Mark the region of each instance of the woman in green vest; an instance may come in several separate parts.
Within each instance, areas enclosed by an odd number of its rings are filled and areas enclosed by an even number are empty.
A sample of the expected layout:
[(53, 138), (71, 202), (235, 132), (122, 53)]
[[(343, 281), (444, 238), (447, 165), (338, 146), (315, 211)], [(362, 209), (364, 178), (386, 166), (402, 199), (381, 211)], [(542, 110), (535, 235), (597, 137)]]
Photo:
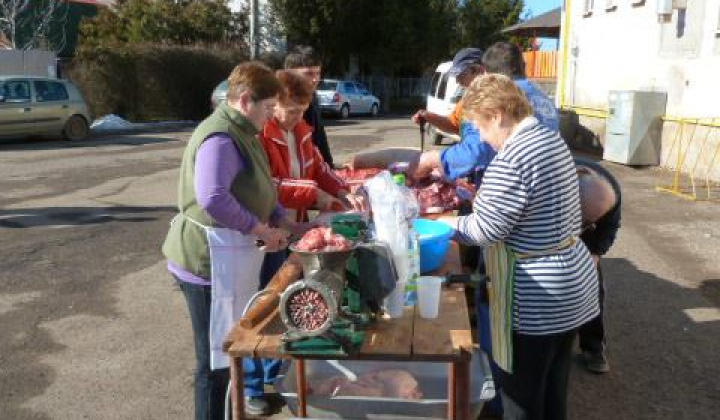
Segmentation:
[[(249, 62), (237, 66), (230, 75), (227, 102), (222, 104), (196, 128), (185, 150), (181, 166), (178, 193), (179, 214), (173, 220), (162, 250), (168, 260), (168, 269), (177, 281), (187, 300), (193, 329), (197, 364), (195, 379), (195, 420), (222, 419), (224, 415), (224, 397), (229, 378), (228, 357), (222, 351), (222, 342), (252, 296), (258, 289), (260, 271), (265, 251), (276, 251), (286, 247), (289, 233), (302, 233), (304, 225), (289, 221), (279, 203), (266, 155), (257, 135), (273, 112), (281, 86), (271, 70), (258, 62)], [(246, 383), (246, 411), (253, 416), (267, 414), (267, 406), (262, 393), (262, 384)], [(246, 373), (253, 372), (258, 362), (248, 359), (243, 362)], [(258, 248), (259, 239), (264, 245), (263, 249)]]

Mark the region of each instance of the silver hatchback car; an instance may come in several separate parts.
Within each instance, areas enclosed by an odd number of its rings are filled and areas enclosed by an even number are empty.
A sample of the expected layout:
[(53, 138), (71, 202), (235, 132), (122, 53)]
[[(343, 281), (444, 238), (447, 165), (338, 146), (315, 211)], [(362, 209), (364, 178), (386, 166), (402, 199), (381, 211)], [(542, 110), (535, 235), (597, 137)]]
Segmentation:
[(83, 97), (75, 85), (66, 80), (26, 76), (0, 76), (0, 137), (24, 137), (34, 135), (47, 135), (52, 136), (61, 135), (68, 140), (84, 140), (89, 134), (90, 115)]
[(363, 85), (357, 82), (344, 80), (324, 79), (319, 84), (317, 90), (318, 99), (321, 112), (326, 113), (330, 113), (338, 115), (342, 118), (346, 118), (353, 114), (369, 114), (374, 117), (378, 115), (380, 110), (380, 100), (375, 96)]

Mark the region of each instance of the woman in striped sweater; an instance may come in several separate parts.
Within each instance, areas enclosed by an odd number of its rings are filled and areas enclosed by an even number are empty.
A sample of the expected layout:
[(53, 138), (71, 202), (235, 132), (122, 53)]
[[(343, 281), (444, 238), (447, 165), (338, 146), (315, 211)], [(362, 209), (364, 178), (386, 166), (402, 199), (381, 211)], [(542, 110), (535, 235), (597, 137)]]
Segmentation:
[(532, 115), (532, 109), (524, 95), (509, 78), (496, 74), (489, 74), (475, 79), (462, 99), (466, 117), (478, 128), (483, 138), (499, 153), (487, 168), (482, 186), (475, 197), (473, 214), (446, 221), (454, 225), (459, 241), (485, 247), (488, 270), (493, 358), (502, 369), (495, 379), (501, 387), (505, 419), (565, 419), (567, 390), (573, 340), (577, 329), (598, 314), (598, 283), (592, 257), (578, 237), (581, 232), (581, 212), (576, 171), (571, 154), (559, 135), (540, 124)]

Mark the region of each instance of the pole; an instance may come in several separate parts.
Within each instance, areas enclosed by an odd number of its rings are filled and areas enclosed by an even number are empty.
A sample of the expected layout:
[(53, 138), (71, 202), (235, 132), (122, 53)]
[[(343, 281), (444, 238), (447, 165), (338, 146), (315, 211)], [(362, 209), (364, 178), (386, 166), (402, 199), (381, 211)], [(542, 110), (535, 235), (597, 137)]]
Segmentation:
[(251, 59), (256, 60), (259, 55), (259, 5), (258, 7), (259, 0), (250, 0), (250, 51)]

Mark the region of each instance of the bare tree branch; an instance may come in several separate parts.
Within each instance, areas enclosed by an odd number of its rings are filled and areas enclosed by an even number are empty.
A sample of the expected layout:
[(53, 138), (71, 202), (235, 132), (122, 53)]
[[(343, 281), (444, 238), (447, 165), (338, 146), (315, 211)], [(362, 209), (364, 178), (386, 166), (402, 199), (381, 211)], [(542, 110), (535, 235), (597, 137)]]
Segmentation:
[[(66, 35), (65, 30), (69, 8), (68, 2), (62, 0), (1, 0), (0, 5), (0, 30), (4, 35), (13, 49), (26, 50), (39, 47), (44, 40), (50, 49), (58, 51), (64, 47)], [(60, 40), (59, 45), (50, 45), (50, 33), (51, 25), (57, 25), (61, 25), (61, 33), (58, 37)], [(30, 34), (23, 37), (22, 31)], [(35, 6), (31, 7), (34, 2)]]

